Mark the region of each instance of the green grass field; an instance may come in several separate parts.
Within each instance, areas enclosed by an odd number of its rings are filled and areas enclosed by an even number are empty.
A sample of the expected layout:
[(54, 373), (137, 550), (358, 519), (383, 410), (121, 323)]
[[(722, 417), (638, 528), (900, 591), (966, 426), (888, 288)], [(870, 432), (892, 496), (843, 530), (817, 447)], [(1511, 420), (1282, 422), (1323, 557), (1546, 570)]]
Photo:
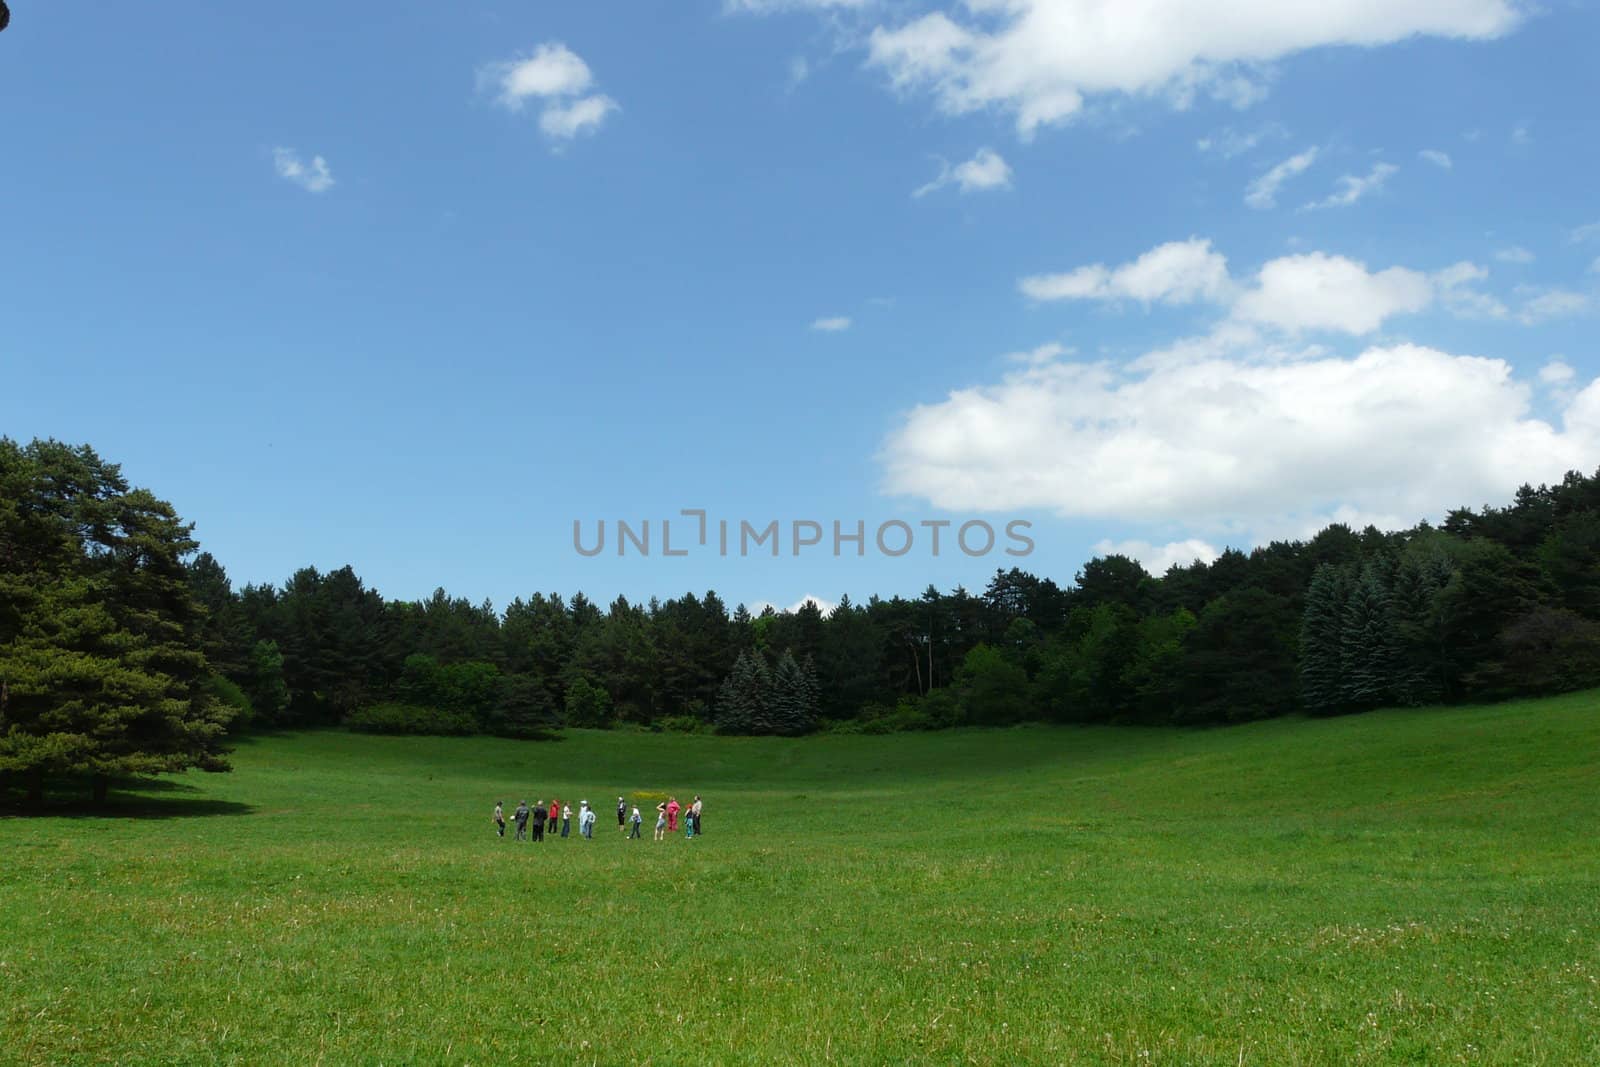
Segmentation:
[[(92, 811), (0, 820), (0, 1060), (9, 1063), (707, 1064), (712, 1063), (1600, 1064), (1600, 693), (1483, 708), (1392, 712), (1325, 721), (1285, 720), (1210, 732), (1061, 728), (790, 740), (578, 732), (557, 743), (367, 737), (334, 732), (256, 738), (239, 745), (233, 775), (181, 777)], [(600, 807), (597, 839), (521, 844), (493, 835), (491, 805), (554, 794)], [(645, 799), (705, 794), (705, 838), (624, 842), (612, 814), (618, 791)]]

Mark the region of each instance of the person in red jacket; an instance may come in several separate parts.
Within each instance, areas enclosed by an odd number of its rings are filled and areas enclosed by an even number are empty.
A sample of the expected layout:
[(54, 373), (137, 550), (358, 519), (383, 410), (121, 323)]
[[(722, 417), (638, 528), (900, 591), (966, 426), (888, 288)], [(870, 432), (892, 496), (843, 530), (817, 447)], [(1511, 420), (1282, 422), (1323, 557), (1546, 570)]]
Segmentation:
[(680, 806), (675, 797), (670, 797), (666, 809), (668, 824), (667, 828), (669, 832), (676, 832), (677, 828), (677, 817), (680, 810)]

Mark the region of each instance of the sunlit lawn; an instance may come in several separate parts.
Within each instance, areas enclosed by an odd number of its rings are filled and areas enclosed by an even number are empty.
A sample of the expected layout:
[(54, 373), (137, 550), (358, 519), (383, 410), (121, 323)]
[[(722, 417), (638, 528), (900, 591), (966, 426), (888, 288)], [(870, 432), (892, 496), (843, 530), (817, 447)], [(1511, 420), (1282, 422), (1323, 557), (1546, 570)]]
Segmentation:
[[(1061, 728), (785, 741), (576, 731), (560, 742), (382, 738), (330, 732), (256, 738), (239, 745), (232, 775), (181, 777), (90, 810), (0, 819), (0, 1061), (8, 1063), (989, 1063), (1349, 1064), (1354, 1063), (1600, 1064), (1600, 694), (1540, 702), (1271, 723), (1209, 732)], [(597, 836), (526, 844), (493, 835), (491, 806), (554, 795), (600, 808)], [(649, 840), (656, 798), (706, 796), (705, 838)], [(624, 841), (613, 816), (618, 792), (641, 801), (645, 840)]]

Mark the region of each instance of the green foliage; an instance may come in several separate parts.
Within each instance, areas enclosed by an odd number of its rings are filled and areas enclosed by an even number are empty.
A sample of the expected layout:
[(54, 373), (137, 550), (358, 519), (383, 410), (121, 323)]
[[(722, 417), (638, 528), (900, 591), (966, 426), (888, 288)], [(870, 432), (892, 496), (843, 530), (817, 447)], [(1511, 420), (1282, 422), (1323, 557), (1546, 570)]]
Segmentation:
[(23, 776), (37, 797), (48, 775), (88, 775), (102, 796), (110, 778), (187, 769), (227, 770), (223, 737), (234, 712), (214, 697), (201, 639), (205, 613), (194, 597), (183, 560), (197, 546), (170, 504), (127, 484), (116, 465), (105, 463), (89, 448), (38, 440), (25, 447), (0, 437), (0, 772)]
[(587, 678), (578, 677), (568, 686), (565, 697), (565, 721), (569, 726), (605, 729), (614, 725), (614, 711), (610, 695), (605, 689), (594, 685)]
[(276, 643), (270, 640), (259, 640), (251, 647), (245, 665), (243, 687), (248, 695), (258, 721), (269, 724), (283, 722), (289, 708), (290, 694), (284, 678), (283, 658)]
[(968, 652), (956, 674), (955, 684), (964, 721), (982, 725), (1000, 725), (1016, 723), (1032, 717), (1033, 707), (1031, 691), (1025, 669), (1009, 661), (999, 649), (980, 643)]
[(479, 724), (473, 717), (465, 713), (438, 708), (398, 703), (384, 703), (359, 709), (348, 715), (344, 723), (350, 730), (367, 733), (417, 735), (464, 736), (479, 732)]
[(206, 682), (206, 687), (213, 699), (231, 711), (230, 728), (236, 730), (246, 727), (254, 720), (254, 708), (248, 696), (241, 687), (222, 675), (211, 675)]

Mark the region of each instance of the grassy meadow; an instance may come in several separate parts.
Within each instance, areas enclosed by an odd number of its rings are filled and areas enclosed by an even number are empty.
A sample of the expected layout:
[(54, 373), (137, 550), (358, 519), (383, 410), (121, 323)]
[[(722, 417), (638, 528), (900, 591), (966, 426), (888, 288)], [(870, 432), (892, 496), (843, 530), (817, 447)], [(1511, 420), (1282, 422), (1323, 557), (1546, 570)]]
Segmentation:
[[(239, 744), (232, 775), (187, 775), (44, 816), (0, 817), (0, 1062), (11, 1064), (707, 1064), (711, 1063), (1600, 1064), (1600, 693), (1479, 708), (1388, 712), (1325, 721), (1283, 720), (1215, 731), (1046, 728), (790, 740), (571, 731), (561, 742), (379, 737), (327, 732), (257, 737)], [(553, 795), (598, 806), (597, 838), (521, 843), (493, 834), (491, 805)], [(651, 842), (654, 801), (705, 795), (705, 837)], [(645, 840), (626, 842), (614, 824), (617, 793), (642, 801)]]

